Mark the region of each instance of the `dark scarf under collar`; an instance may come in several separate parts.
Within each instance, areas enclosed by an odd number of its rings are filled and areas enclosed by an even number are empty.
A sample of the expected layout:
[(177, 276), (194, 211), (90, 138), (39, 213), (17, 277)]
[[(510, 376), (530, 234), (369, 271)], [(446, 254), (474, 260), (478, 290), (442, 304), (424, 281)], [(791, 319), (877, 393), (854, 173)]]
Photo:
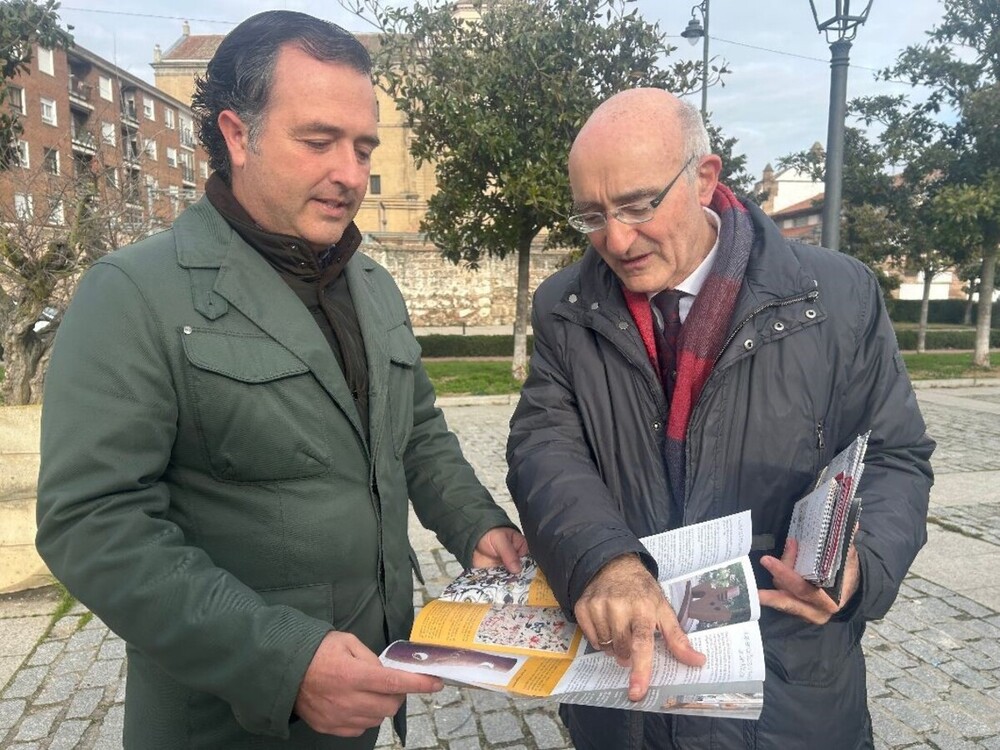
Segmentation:
[[(710, 272), (697, 296), (679, 335), (677, 358), (677, 377), (667, 419), (665, 456), (669, 484), (676, 508), (683, 508), (686, 488), (685, 465), (686, 434), (692, 411), (725, 343), (732, 315), (754, 240), (754, 227), (747, 210), (727, 187), (718, 184), (710, 206), (720, 217), (718, 252)], [(656, 369), (658, 364), (651, 309), (647, 295), (623, 290), (626, 302), (636, 323), (651, 362)]]
[(294, 236), (268, 232), (259, 226), (235, 197), (230, 187), (216, 171), (206, 183), (206, 196), (212, 205), (247, 243), (256, 250), (281, 274), (311, 282), (320, 282), (320, 287), (326, 286), (340, 275), (347, 263), (361, 244), (362, 235), (353, 222), (348, 226), (339, 242), (329, 247), (322, 253), (315, 253), (303, 239)]

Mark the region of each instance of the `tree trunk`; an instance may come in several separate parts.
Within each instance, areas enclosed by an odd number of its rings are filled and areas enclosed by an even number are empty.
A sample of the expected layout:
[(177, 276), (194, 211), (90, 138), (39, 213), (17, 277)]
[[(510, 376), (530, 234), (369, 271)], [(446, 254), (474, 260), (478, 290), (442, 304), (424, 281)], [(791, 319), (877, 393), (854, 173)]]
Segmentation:
[(984, 256), (979, 287), (979, 295), (973, 365), (978, 367), (989, 368), (990, 364), (989, 349), (991, 325), (992, 298), (994, 289), (995, 271), (998, 247), (996, 241), (992, 241), (987, 244)]
[(514, 331), (514, 347), (511, 372), (514, 379), (523, 383), (527, 376), (528, 357), (527, 352), (527, 326), (529, 314), (529, 293), (531, 236), (521, 243), (518, 249), (517, 282)]
[(41, 402), (44, 373), (50, 357), (56, 322), (39, 334), (33, 330), (43, 305), (22, 304), (11, 314), (8, 325), (3, 333), (3, 343), (5, 374), (0, 391), (4, 403), (8, 405), (34, 404)]
[(929, 299), (934, 273), (931, 269), (925, 269), (922, 294), (920, 313), (918, 325), (917, 348), (917, 352), (921, 353), (925, 352), (926, 346), (926, 338), (929, 310)]
[(973, 295), (974, 297), (973, 286), (973, 282), (969, 281), (969, 290), (966, 298), (963, 315), (963, 326), (970, 326), (972, 323), (972, 313), (974, 304)]

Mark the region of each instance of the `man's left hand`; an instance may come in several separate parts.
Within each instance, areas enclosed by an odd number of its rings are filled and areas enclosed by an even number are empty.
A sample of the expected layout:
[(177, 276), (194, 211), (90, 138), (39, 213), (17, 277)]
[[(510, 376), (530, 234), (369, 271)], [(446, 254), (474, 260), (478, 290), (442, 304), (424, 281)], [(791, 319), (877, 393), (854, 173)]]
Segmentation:
[(472, 562), (473, 567), (492, 567), (502, 565), (513, 573), (518, 573), (522, 570), (520, 558), (528, 554), (528, 547), (524, 536), (516, 529), (508, 527), (496, 527), (486, 532), (480, 539), (473, 553)]
[(856, 548), (852, 543), (848, 549), (840, 601), (835, 601), (822, 589), (807, 581), (793, 569), (797, 551), (797, 541), (788, 538), (781, 559), (770, 556), (761, 557), (761, 563), (772, 575), (775, 589), (758, 591), (761, 604), (818, 625), (825, 624), (850, 601), (859, 586), (860, 568)]

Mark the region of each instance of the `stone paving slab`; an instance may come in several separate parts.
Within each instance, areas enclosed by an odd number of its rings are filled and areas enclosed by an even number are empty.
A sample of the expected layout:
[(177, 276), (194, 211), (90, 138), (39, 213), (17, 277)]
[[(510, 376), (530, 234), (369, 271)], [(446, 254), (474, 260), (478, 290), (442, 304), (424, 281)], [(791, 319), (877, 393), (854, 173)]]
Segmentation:
[[(862, 641), (869, 663), (868, 688), (877, 748), (881, 750), (944, 749), (1000, 750), (1000, 594), (992, 584), (992, 572), (1000, 568), (1000, 487), (993, 472), (1000, 471), (1000, 414), (976, 408), (979, 402), (1000, 403), (1000, 388), (952, 390), (947, 401), (919, 394), (931, 434), (940, 442), (934, 465), (944, 492), (933, 496), (928, 546), (922, 551), (887, 618), (870, 625)], [(55, 624), (43, 642), (27, 654), (13, 679), (0, 681), (0, 748), (120, 750), (125, 679), (123, 643), (79, 606)], [(449, 686), (434, 696), (411, 696), (408, 701), (411, 730), (409, 747), (443, 750), (568, 750), (571, 746), (550, 702), (512, 699), (499, 693)], [(446, 407), (446, 415), (481, 480), (513, 515), (504, 483), (504, 444), (512, 403)], [(458, 564), (431, 535), (414, 527), (413, 540), (427, 583), (417, 589), (414, 604), (420, 607), (458, 573)], [(384, 750), (401, 748), (385, 724), (377, 744)], [(53, 609), (50, 602), (33, 614), (17, 613), (17, 617), (42, 617)], [(0, 614), (9, 610), (0, 599)]]

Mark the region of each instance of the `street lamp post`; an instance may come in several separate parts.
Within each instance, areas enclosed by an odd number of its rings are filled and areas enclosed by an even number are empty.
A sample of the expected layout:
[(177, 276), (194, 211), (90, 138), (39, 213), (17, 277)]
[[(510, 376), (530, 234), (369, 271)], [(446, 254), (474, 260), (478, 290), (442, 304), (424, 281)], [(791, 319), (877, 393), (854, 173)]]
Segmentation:
[[(868, 0), (862, 12), (853, 14), (850, 10), (851, 0), (834, 0), (833, 16), (821, 22), (816, 0), (809, 0), (818, 30), (825, 33), (831, 49), (831, 82), (826, 159), (824, 199), (822, 217), (822, 245), (833, 250), (839, 250), (845, 127), (847, 78), (851, 42), (855, 37), (858, 29), (867, 19), (873, 0)], [(829, 12), (824, 8), (823, 15)], [(820, 0), (820, 5), (827, 4)]]
[[(703, 120), (707, 122), (707, 103), (709, 56), (709, 0), (705, 0), (691, 8), (692, 17), (681, 36), (687, 39), (691, 45), (696, 44), (699, 38), (703, 40), (703, 60), (701, 94), (701, 111)], [(695, 14), (695, 10), (700, 11), (703, 18), (704, 24), (700, 23)]]

